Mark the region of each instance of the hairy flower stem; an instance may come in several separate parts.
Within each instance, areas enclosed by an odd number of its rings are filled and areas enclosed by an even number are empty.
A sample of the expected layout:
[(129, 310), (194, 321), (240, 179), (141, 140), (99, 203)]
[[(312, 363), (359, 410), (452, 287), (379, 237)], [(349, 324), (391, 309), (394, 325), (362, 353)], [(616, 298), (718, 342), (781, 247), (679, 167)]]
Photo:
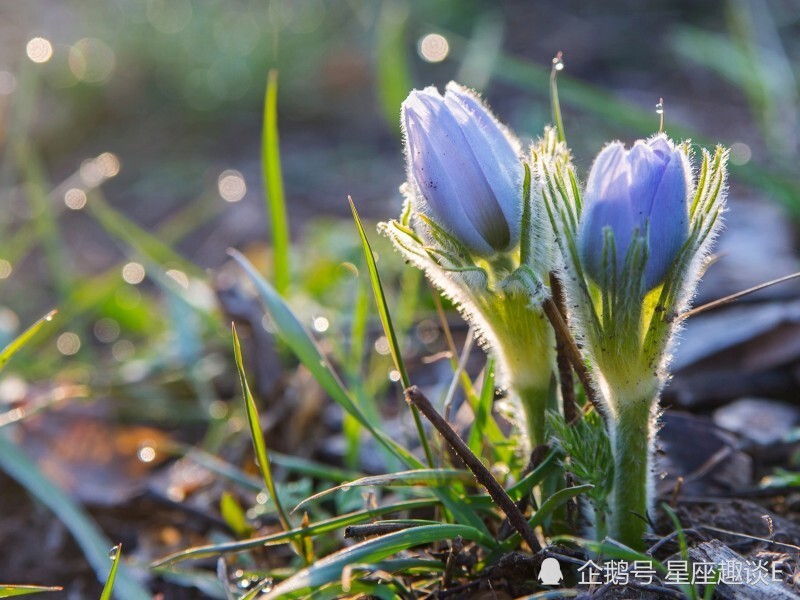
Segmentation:
[(549, 393), (549, 387), (536, 387), (524, 384), (517, 384), (512, 380), (511, 384), (512, 388), (512, 393), (516, 393), (524, 410), (526, 425), (526, 430), (529, 438), (531, 450), (547, 442), (545, 431), (545, 414)]
[(650, 504), (649, 494), (651, 487), (651, 451), (654, 434), (654, 395), (649, 392), (619, 399), (616, 403), (616, 413), (612, 420), (612, 447), (614, 459), (614, 482), (610, 534), (612, 538), (636, 550), (640, 550), (644, 548), (643, 536), (647, 529), (647, 514)]
[(488, 338), (495, 355), (503, 384), (508, 386), (512, 401), (511, 405), (516, 408), (514, 417), (529, 443), (528, 451), (545, 442), (545, 412), (555, 360), (555, 340), (549, 323), (537, 306), (532, 306), (530, 296), (525, 293), (508, 293), (489, 297), (479, 305), (483, 323), (478, 324)]

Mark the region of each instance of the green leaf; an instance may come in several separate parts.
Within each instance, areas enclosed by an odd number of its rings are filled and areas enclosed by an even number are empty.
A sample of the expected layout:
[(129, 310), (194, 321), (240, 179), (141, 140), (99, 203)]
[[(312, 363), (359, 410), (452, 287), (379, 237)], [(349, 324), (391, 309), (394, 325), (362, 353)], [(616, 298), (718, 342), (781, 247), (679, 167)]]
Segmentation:
[(468, 447), (478, 456), (482, 455), (481, 448), (484, 435), (487, 435), (487, 425), (494, 422), (491, 419), (491, 414), (494, 398), (495, 391), (494, 382), (494, 359), (489, 359), (485, 367), (481, 391), (478, 403), (475, 409), (475, 418), (468, 439)]
[(378, 486), (383, 487), (411, 487), (415, 486), (438, 487), (455, 483), (474, 483), (475, 477), (470, 471), (455, 469), (418, 469), (396, 473), (364, 477), (320, 492), (302, 501), (292, 512), (296, 511), (305, 504), (319, 499), (339, 490), (346, 490), (352, 487)]
[[(178, 444), (176, 454), (180, 454), (213, 472), (246, 489), (258, 492), (263, 489), (263, 485), (259, 479), (244, 472), (240, 469), (210, 453), (198, 448)], [(341, 483), (364, 476), (356, 471), (341, 469), (306, 459), (282, 454), (272, 451), (270, 455), (271, 463), (294, 473), (336, 483)]]
[(261, 154), (263, 179), (268, 213), (270, 217), (273, 248), (273, 268), (275, 287), (281, 295), (285, 294), (290, 282), (290, 252), (289, 233), (281, 166), (277, 117), (277, 85), (278, 73), (274, 69), (269, 72), (264, 104)]
[(521, 500), (527, 494), (537, 485), (557, 469), (556, 459), (561, 455), (558, 451), (551, 451), (539, 465), (507, 490), (508, 495), (515, 501)]
[(11, 357), (30, 341), (41, 328), (46, 324), (52, 321), (58, 311), (53, 310), (36, 322), (4, 348), (0, 353), (0, 370), (2, 370)]
[(220, 513), (222, 518), (231, 530), (239, 537), (245, 537), (251, 533), (252, 529), (248, 522), (244, 511), (236, 499), (230, 492), (223, 491), (220, 501)]
[[(390, 350), (396, 367), (401, 377), (403, 388), (407, 389), (411, 385), (405, 365), (403, 360), (399, 342), (395, 332), (375, 260), (374, 255), (352, 198), (348, 198), (355, 223), (357, 227), (364, 251), (369, 273), (370, 279), (383, 329), (389, 343)], [(435, 463), (417, 407), (410, 407), (422, 446), (429, 466), (433, 468)]]
[(121, 556), (122, 546), (123, 545), (119, 544), (112, 549), (113, 554), (112, 561), (112, 565), (101, 595), (100, 600), (111, 600), (113, 590), (117, 572)]
[[(283, 340), (306, 367), (329, 396), (351, 415), (381, 444), (410, 468), (424, 468), (424, 464), (405, 448), (393, 440), (364, 414), (360, 407), (356, 404), (308, 330), (297, 318), (280, 295), (256, 270), (244, 256), (235, 250), (229, 250), (229, 254), (238, 262), (254, 284), (262, 300), (276, 325), (278, 336)], [(459, 522), (466, 523), (487, 533), (485, 526), (479, 516), (451, 491), (444, 489), (437, 489), (434, 493), (441, 498), (447, 508)]]
[(29, 585), (0, 585), (0, 598), (6, 598), (45, 592), (61, 591), (64, 588), (58, 587), (52, 587)]
[[(323, 588), (315, 591), (309, 595), (309, 600), (338, 600), (341, 598), (374, 598), (378, 600), (393, 600), (398, 598), (397, 590), (388, 585), (366, 581), (354, 581), (345, 587), (341, 582), (337, 582), (327, 585)], [(379, 568), (376, 564), (372, 570), (378, 570)]]
[[(257, 462), (265, 486), (276, 507), (282, 526), (287, 531), (292, 529), (291, 522), (280, 501), (272, 474), (268, 452), (256, 405), (248, 384), (243, 364), (240, 343), (235, 327), (232, 325), (233, 346), (236, 364), (245, 403), (247, 418)], [(302, 548), (297, 544), (298, 553), (302, 555)]]
[(286, 532), (282, 532), (241, 541), (195, 547), (169, 555), (152, 563), (154, 568), (162, 567), (180, 561), (220, 555), (228, 553), (236, 553), (272, 545), (278, 545), (303, 536), (312, 536), (326, 534), (345, 527), (371, 521), (378, 517), (386, 514), (435, 506), (441, 502), (435, 498), (407, 501), (372, 509), (359, 511), (335, 517)]
[(354, 564), (379, 561), (407, 549), (432, 542), (453, 539), (457, 536), (490, 547), (495, 545), (493, 540), (474, 528), (462, 525), (438, 524), (417, 527), (397, 532), (366, 541), (344, 549), (318, 561), (312, 566), (302, 570), (278, 585), (269, 594), (263, 595), (264, 600), (284, 597), (308, 591), (339, 579), (345, 566)]
[[(109, 560), (108, 555), (112, 544), (103, 534), (94, 521), (87, 515), (83, 509), (44, 476), (35, 464), (17, 447), (0, 433), (0, 467), (57, 516), (75, 539), (100, 581), (104, 581)], [(115, 595), (118, 600), (150, 600), (151, 594), (140, 585), (124, 565), (120, 564), (116, 576)]]

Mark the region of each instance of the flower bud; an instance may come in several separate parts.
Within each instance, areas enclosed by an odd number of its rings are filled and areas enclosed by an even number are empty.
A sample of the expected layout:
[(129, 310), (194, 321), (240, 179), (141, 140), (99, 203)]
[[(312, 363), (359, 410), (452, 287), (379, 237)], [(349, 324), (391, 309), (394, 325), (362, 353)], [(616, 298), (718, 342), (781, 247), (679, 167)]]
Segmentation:
[(522, 211), (522, 184), (524, 173), (520, 159), (518, 142), (502, 127), (488, 109), (473, 92), (451, 82), (443, 97), (434, 87), (412, 91), (402, 106), (402, 125), (404, 130), (408, 177), (418, 202), (417, 209), (425, 212), (472, 252), (485, 257), (512, 249), (519, 242)]
[[(607, 227), (613, 234), (617, 273), (622, 273), (629, 247), (635, 236), (647, 237), (648, 256), (644, 271), (644, 284), (648, 291), (663, 282), (689, 235), (687, 197), (691, 184), (691, 170), (686, 154), (661, 134), (646, 141), (640, 140), (628, 151), (620, 141), (608, 144), (599, 154), (592, 165), (585, 194), (584, 215), (580, 226), (579, 245), (582, 261), (589, 276), (599, 284), (607, 280), (603, 265), (605, 234)], [(611, 266), (612, 255), (607, 247), (607, 264)]]

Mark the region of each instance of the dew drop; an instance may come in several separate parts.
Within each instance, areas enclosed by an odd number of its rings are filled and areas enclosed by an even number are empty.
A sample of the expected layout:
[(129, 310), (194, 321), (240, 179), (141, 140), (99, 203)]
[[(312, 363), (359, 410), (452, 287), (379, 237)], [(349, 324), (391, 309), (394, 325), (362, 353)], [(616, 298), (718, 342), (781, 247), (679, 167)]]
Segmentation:
[(109, 551), (108, 555), (110, 560), (115, 560), (118, 552), (120, 549), (120, 545), (114, 545)]
[(347, 485), (343, 485), (339, 487), (342, 492), (348, 492), (351, 488), (351, 486)]
[(655, 110), (656, 108), (656, 113), (660, 115), (664, 114), (664, 110), (663, 101), (659, 101), (656, 105)]
[(559, 51), (556, 56), (552, 60), (552, 68), (556, 71), (561, 71), (564, 69), (563, 54)]

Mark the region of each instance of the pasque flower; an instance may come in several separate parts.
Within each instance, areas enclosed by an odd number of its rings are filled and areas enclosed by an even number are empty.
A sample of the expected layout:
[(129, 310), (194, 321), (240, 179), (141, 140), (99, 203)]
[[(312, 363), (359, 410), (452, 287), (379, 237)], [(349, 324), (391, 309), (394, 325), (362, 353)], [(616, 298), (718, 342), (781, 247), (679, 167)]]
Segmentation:
[[(516, 137), (501, 125), (475, 93), (451, 81), (443, 95), (433, 87), (413, 91), (403, 103), (401, 114), (407, 165), (407, 181), (401, 188), (406, 201), (400, 218), (379, 226), (408, 261), (423, 271), (431, 282), (459, 308), (485, 349), (495, 358), (498, 383), (510, 389), (504, 404), (512, 421), (519, 425), (521, 447), (546, 443), (545, 410), (549, 399), (555, 361), (553, 332), (540, 307), (548, 293), (547, 282), (554, 263), (550, 232), (540, 194), (533, 193)], [(547, 132), (539, 150), (542, 155), (569, 155), (565, 144), (559, 143), (552, 131)]]
[(714, 240), (720, 228), (725, 207), (727, 150), (719, 146), (713, 153), (703, 150), (696, 181), (692, 175), (690, 145), (675, 143), (660, 133), (650, 139), (637, 141), (629, 151), (619, 141), (607, 145), (594, 161), (585, 190), (567, 184), (579, 179), (573, 169), (544, 164), (540, 174), (548, 185), (544, 190), (545, 200), (557, 230), (556, 238), (564, 265), (564, 281), (570, 295), (570, 322), (592, 367), (598, 402), (604, 408), (614, 462), (614, 481), (610, 505), (609, 534), (615, 539), (633, 548), (642, 549), (646, 523), (642, 518), (652, 506), (652, 465), (660, 393), (669, 376), (668, 366), (681, 320), (674, 317), (687, 309)]
[(413, 91), (403, 103), (401, 116), (404, 133), (409, 182), (415, 189), (417, 199), (423, 199), (426, 206), (416, 208), (427, 213), (440, 226), (476, 255), (487, 256), (512, 249), (519, 242), (522, 211), (522, 183), (524, 174), (517, 141), (503, 128), (483, 103), (469, 90), (451, 81), (443, 97), (434, 87)]
[[(662, 282), (678, 255), (689, 234), (687, 195), (691, 182), (691, 172), (685, 152), (673, 146), (665, 135), (661, 134), (646, 141), (640, 140), (628, 151), (620, 141), (607, 145), (596, 158), (591, 169), (584, 198), (585, 206), (579, 237), (581, 257), (589, 276), (599, 285), (608, 280), (610, 274), (604, 270), (616, 267), (617, 274), (622, 272), (632, 240), (638, 235), (647, 239), (648, 256), (644, 271), (644, 283), (647, 290), (654, 288)], [(614, 244), (613, 251), (606, 243), (608, 229), (613, 235)]]

